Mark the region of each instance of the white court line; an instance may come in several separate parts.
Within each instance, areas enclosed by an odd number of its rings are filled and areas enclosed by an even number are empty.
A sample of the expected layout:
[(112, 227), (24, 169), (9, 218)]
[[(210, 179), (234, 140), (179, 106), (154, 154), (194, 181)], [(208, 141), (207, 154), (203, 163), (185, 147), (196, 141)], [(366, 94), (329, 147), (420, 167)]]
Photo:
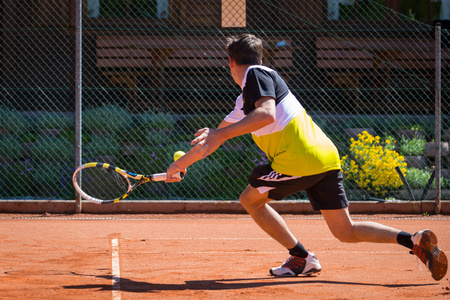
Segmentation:
[(121, 298), (120, 283), (120, 274), (119, 253), (119, 246), (118, 239), (112, 239), (111, 243), (112, 249), (112, 299), (115, 300), (120, 300)]
[[(248, 238), (244, 237), (222, 238), (200, 237), (142, 237), (140, 238), (123, 238), (126, 240), (136, 241), (153, 240), (272, 240), (274, 239), (270, 237), (264, 238)], [(308, 240), (338, 240), (335, 238), (309, 238)]]
[[(20, 217), (14, 216), (0, 217), (0, 220), (27, 220), (31, 219), (36, 220), (105, 220), (128, 221), (163, 221), (180, 221), (184, 220), (189, 221), (219, 221), (242, 220), (252, 220), (251, 217), (221, 218), (210, 217), (201, 219), (191, 218), (143, 218), (121, 217), (76, 217), (70, 216), (52, 217), (39, 215), (41, 216), (32, 216)], [(382, 216), (369, 216), (352, 216), (353, 221), (354, 220), (405, 220), (409, 221), (414, 220), (439, 221), (446, 221), (450, 220), (450, 217), (445, 216), (439, 217), (421, 217), (420, 215), (416, 217)], [(323, 220), (323, 216), (306, 216), (301, 215), (297, 216), (284, 216), (284, 220)]]
[[(247, 254), (251, 255), (260, 254), (287, 254), (287, 251), (269, 251), (247, 250), (247, 251), (244, 250), (240, 251), (184, 251), (180, 252), (176, 251), (167, 251), (161, 252), (153, 251), (149, 251), (139, 252), (150, 255), (171, 254), (181, 255), (186, 254), (217, 254), (221, 255), (226, 254), (236, 254), (243, 255)], [(361, 255), (376, 254), (389, 254), (393, 255), (409, 253), (406, 251), (357, 251), (335, 250), (330, 251), (324, 250), (326, 251), (314, 251), (314, 253), (319, 254), (337, 254), (335, 255), (344, 254), (356, 254)]]

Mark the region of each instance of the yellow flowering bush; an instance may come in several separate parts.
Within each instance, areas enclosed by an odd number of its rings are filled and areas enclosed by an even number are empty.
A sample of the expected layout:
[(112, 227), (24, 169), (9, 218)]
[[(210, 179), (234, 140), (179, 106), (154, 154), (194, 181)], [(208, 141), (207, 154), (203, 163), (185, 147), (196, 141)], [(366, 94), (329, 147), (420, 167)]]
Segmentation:
[(371, 194), (385, 196), (388, 191), (400, 188), (403, 184), (395, 169), (398, 165), (404, 174), (406, 173), (406, 164), (403, 156), (394, 150), (394, 139), (388, 138), (382, 144), (380, 136), (371, 136), (367, 131), (363, 131), (362, 134), (358, 134), (358, 140), (351, 138), (350, 154), (346, 155), (341, 158), (341, 164), (343, 172), (346, 176), (346, 178), (358, 184), (358, 186), (366, 190)]

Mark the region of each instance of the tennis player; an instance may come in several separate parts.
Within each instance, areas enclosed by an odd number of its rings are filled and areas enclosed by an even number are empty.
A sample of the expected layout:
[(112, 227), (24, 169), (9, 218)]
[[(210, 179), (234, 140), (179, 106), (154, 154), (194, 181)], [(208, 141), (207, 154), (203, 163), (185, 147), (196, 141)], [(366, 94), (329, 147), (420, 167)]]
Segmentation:
[[(446, 274), (448, 262), (445, 253), (438, 248), (436, 235), (431, 230), (423, 230), (412, 234), (374, 222), (354, 222), (350, 217), (348, 208), (349, 204), (343, 185), (338, 150), (332, 142), (314, 122), (276, 71), (262, 65), (262, 55), (263, 51), (261, 39), (249, 34), (245, 34), (229, 38), (227, 46), (231, 74), (234, 80), (242, 88), (242, 94), (237, 98), (235, 108), (219, 125), (217, 129), (207, 128), (199, 129), (191, 143), (191, 150), (171, 165), (167, 171), (169, 179), (176, 172), (186, 173), (186, 169), (195, 162), (206, 157), (213, 152), (228, 139), (244, 134), (251, 133), (254, 140), (270, 160), (270, 164), (255, 167), (249, 178), (249, 184), (239, 197), (240, 202), (257, 224), (273, 238), (288, 249), (290, 256), (283, 265), (269, 269), (272, 276), (286, 276), (309, 275), (319, 272), (322, 268), (317, 257), (312, 252), (308, 252), (288, 228), (280, 215), (267, 204), (272, 200), (280, 200), (292, 194), (305, 190), (314, 210), (320, 211), (333, 235), (342, 242), (352, 243), (361, 242), (386, 243), (397, 243), (409, 249), (427, 266), (435, 280), (441, 280)], [(179, 181), (174, 178), (167, 181)]]

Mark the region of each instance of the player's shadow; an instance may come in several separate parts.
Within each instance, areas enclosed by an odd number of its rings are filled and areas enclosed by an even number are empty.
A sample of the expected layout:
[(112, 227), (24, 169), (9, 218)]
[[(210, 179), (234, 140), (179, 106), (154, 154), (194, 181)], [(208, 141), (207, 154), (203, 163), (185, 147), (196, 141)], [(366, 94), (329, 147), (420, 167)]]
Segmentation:
[[(315, 284), (319, 283), (323, 284), (338, 285), (375, 286), (391, 288), (410, 287), (427, 286), (438, 285), (437, 283), (425, 284), (381, 284), (358, 282), (321, 280), (312, 279), (316, 277), (305, 277), (307, 280), (302, 281), (294, 278), (284, 278), (265, 277), (261, 278), (230, 279), (208, 280), (202, 280), (186, 281), (181, 284), (174, 284), (152, 283), (132, 280), (125, 278), (120, 278), (120, 291), (141, 293), (159, 291), (206, 290), (235, 290), (253, 288), (272, 286), (308, 284)], [(66, 289), (81, 289), (104, 290), (113, 290), (113, 284), (85, 284), (83, 285), (72, 285), (62, 286)], [(72, 273), (76, 275), (101, 278), (112, 280), (112, 275), (97, 276), (85, 275)]]

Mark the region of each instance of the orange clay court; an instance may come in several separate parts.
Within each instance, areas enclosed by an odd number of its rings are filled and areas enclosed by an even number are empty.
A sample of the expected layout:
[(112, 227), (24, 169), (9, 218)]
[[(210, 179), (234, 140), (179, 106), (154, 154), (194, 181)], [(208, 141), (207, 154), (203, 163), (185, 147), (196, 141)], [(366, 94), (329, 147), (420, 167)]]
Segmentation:
[[(324, 268), (318, 275), (309, 277), (274, 278), (269, 275), (269, 268), (282, 264), (288, 256), (287, 251), (262, 231), (247, 214), (87, 215), (47, 215), (0, 214), (1, 239), (0, 256), (0, 299), (266, 299), (270, 298), (287, 299), (450, 299), (450, 283), (448, 274), (440, 281), (434, 281), (426, 267), (404, 248), (398, 245), (361, 243), (357, 244), (344, 244), (335, 239), (329, 231), (320, 215), (283, 215), (288, 225), (308, 250), (314, 251)], [(392, 215), (353, 215), (355, 220), (368, 219), (411, 232), (427, 228), (437, 233), (440, 248), (450, 254), (450, 216)]]

